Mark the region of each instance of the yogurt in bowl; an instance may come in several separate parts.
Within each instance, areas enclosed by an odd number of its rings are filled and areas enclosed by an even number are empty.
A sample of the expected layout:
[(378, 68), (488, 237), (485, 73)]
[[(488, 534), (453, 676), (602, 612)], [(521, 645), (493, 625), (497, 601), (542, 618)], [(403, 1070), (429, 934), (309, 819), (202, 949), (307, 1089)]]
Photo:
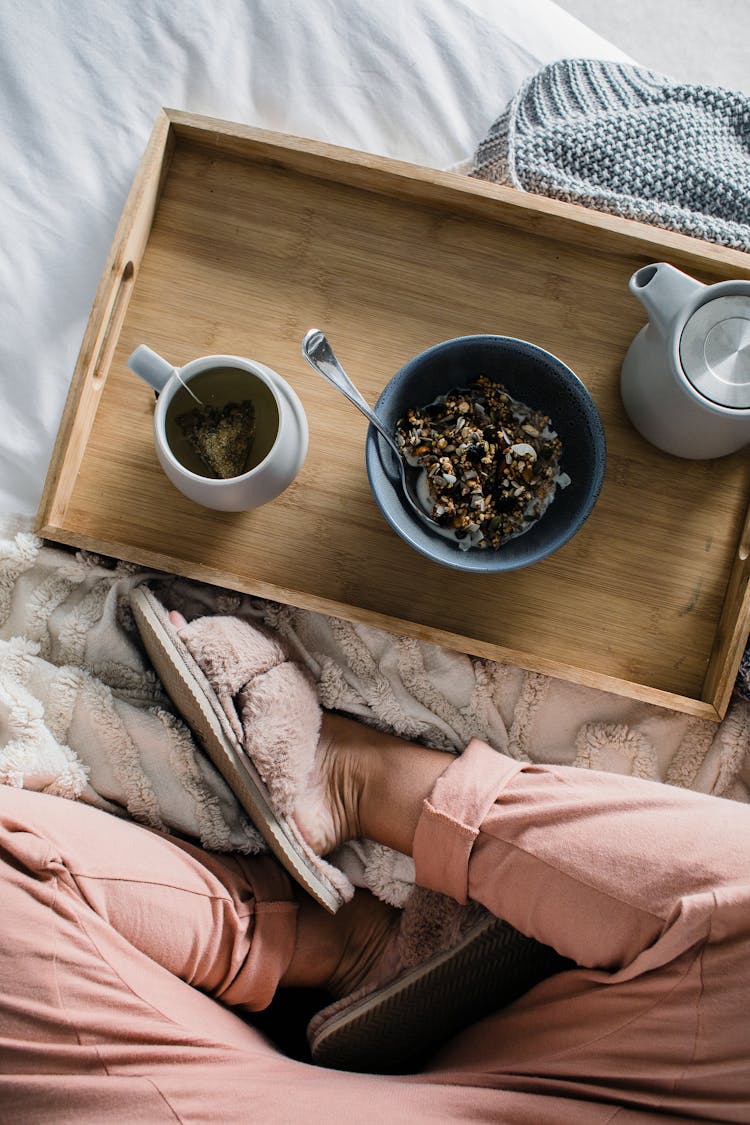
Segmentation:
[(438, 524), (441, 534), (456, 541), (461, 549), (499, 549), (509, 540), (526, 532), (543, 515), (559, 488), (566, 488), (571, 478), (560, 468), (562, 445), (547, 416), (512, 397), (502, 385), (485, 376), (478, 376), (469, 386), (452, 389), (423, 408), (412, 408), (396, 424), (396, 442), (409, 463), (421, 469), (417, 487), (424, 508)]

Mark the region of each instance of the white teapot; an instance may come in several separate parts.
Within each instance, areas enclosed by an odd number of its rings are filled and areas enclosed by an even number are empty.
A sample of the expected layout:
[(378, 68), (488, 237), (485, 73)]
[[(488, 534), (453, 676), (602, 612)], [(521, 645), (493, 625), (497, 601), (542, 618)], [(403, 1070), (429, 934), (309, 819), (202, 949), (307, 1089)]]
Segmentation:
[(644, 306), (651, 320), (632, 341), (622, 366), (621, 395), (629, 418), (645, 439), (664, 451), (680, 457), (695, 459), (715, 458), (734, 452), (750, 442), (750, 281), (730, 281), (707, 286), (662, 261), (642, 267), (631, 276), (628, 289)]

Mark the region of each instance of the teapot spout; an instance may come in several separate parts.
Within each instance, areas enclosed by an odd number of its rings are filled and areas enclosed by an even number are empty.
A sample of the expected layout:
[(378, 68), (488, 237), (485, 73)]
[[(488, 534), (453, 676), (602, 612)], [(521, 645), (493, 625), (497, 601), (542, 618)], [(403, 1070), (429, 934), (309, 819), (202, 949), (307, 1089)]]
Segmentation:
[(650, 322), (662, 336), (666, 338), (675, 319), (682, 311), (684, 307), (695, 295), (696, 291), (705, 288), (703, 284), (665, 262), (659, 262), (642, 267), (631, 276), (628, 287), (630, 292), (642, 303), (648, 314)]

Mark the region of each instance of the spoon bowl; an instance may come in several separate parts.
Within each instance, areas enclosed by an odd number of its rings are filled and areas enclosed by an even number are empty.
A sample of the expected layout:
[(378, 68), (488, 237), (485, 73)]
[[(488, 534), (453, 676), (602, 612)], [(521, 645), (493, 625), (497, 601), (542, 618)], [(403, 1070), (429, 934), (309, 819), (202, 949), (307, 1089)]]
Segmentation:
[(302, 341), (302, 353), (310, 365), (346, 397), (370, 422), (391, 450), (402, 492), (410, 507), (423, 523), (434, 530), (440, 527), (421, 502), (417, 484), (422, 470), (409, 464), (405, 459), (388, 428), (370, 406), (345, 372), (324, 333), (318, 329), (310, 329)]

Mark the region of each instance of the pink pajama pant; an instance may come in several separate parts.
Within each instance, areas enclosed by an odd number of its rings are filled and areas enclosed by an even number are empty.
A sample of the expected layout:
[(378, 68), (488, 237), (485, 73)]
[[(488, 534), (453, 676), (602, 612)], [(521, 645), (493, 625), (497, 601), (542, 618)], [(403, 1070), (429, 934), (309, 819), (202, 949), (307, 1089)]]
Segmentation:
[(288, 1059), (235, 1011), (259, 1009), (268, 1003), (295, 949), (296, 909), (287, 877), (272, 859), (222, 858), (66, 800), (0, 786), (0, 1123), (203, 1122), (430, 1122), (596, 1123), (671, 1119), (750, 1122), (750, 812), (743, 805), (625, 777), (563, 767), (523, 766), (474, 741), (440, 778), (423, 809), (414, 844), (417, 880), (459, 900), (476, 899), (526, 933), (550, 945), (580, 965), (542, 982), (514, 1004), (457, 1035), (418, 1075), (391, 1077), (344, 1074)]

